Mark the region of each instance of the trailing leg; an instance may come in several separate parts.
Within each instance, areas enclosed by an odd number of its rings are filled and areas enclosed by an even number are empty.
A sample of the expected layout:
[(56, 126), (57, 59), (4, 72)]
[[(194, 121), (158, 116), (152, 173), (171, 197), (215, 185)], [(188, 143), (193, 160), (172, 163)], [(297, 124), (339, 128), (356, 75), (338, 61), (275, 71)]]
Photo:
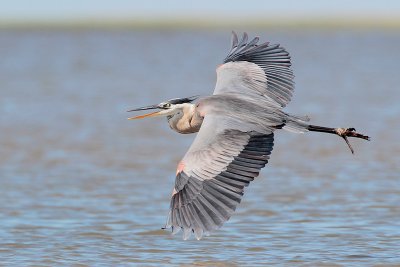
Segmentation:
[(347, 138), (348, 137), (352, 137), (359, 138), (370, 141), (370, 137), (364, 135), (356, 132), (355, 128), (332, 128), (319, 126), (313, 125), (309, 125), (307, 129), (310, 131), (321, 132), (334, 134), (339, 136), (343, 138), (346, 142), (352, 153), (354, 154), (354, 151)]

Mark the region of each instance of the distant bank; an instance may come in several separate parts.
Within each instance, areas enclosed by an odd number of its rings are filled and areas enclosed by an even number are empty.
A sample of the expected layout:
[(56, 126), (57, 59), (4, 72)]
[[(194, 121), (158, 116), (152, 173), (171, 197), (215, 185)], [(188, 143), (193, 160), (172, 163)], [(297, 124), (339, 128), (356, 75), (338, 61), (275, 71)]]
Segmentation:
[(31, 21), (7, 20), (0, 20), (0, 29), (68, 29), (202, 29), (233, 28), (237, 29), (246, 28), (266, 28), (303, 29), (307, 28), (314, 29), (356, 29), (360, 30), (381, 29), (400, 29), (400, 18), (395, 18), (389, 17), (387, 18), (342, 18), (298, 19), (275, 19), (271, 20), (265, 19), (254, 19), (238, 20), (213, 18), (191, 19), (154, 19), (150, 20), (142, 19), (125, 19), (121, 20), (115, 19), (105, 19), (107, 20), (96, 19), (58, 20), (35, 20)]

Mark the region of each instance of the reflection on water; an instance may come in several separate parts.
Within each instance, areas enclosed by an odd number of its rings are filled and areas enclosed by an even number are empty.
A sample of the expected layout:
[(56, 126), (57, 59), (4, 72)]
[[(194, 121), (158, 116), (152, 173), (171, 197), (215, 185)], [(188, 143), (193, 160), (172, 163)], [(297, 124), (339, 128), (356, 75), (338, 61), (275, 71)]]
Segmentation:
[(202, 240), (183, 241), (160, 229), (166, 218), (174, 177), (175, 166), (190, 144), (194, 136), (177, 134), (171, 131), (164, 119), (149, 119), (145, 121), (126, 121), (126, 110), (138, 106), (157, 103), (170, 98), (211, 93), (215, 82), (215, 67), (225, 55), (229, 46), (229, 31), (74, 31), (0, 31), (0, 178), (0, 258), (3, 265), (67, 265), (92, 266), (101, 263), (131, 265), (235, 266), (279, 263), (289, 265), (303, 264), (345, 266), (365, 264), (400, 264), (400, 207), (399, 164), (400, 108), (398, 104), (400, 79), (398, 71), (400, 36), (395, 32), (297, 31), (255, 30), (251, 33), (284, 45), (292, 54), (297, 85), (295, 97), (286, 111), (300, 115), (309, 114), (313, 123), (331, 126), (352, 126), (373, 138), (371, 142), (352, 140), (357, 155), (351, 155), (343, 141), (336, 137), (313, 133), (302, 135), (281, 132), (276, 135), (276, 144), (269, 164), (247, 190), (244, 198), (236, 213), (221, 230)]

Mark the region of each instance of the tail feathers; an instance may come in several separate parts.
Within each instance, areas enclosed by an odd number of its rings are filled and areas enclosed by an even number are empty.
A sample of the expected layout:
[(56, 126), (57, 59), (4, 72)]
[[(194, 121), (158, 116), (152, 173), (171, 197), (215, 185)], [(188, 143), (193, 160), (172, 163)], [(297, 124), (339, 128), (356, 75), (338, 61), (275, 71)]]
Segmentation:
[(284, 129), (291, 132), (296, 133), (304, 133), (308, 131), (309, 130), (308, 128), (309, 126), (308, 121), (310, 121), (310, 118), (307, 116), (300, 116), (290, 115), (288, 114), (285, 122), (283, 128)]

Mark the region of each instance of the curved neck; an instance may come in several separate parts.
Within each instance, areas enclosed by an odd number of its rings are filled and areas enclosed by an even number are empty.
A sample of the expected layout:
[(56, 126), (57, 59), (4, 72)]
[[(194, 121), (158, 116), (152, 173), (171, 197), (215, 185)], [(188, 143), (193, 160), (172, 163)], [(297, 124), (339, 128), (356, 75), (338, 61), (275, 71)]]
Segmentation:
[(186, 134), (198, 132), (200, 128), (203, 119), (196, 110), (196, 104), (186, 103), (184, 104), (180, 104), (179, 108), (178, 108), (176, 113), (167, 117), (170, 128), (179, 133)]

